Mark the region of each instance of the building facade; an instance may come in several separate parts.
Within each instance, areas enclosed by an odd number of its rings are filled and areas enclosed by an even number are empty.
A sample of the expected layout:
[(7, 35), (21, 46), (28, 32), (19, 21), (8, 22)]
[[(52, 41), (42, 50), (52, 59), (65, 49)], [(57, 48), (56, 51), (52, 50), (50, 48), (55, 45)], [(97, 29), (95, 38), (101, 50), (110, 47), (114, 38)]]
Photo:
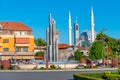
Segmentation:
[(0, 58), (1, 60), (14, 59), (33, 59), (34, 57), (34, 52), (33, 54), (34, 48), (34, 36), (32, 34), (32, 29), (25, 25), (19, 22), (0, 22)]

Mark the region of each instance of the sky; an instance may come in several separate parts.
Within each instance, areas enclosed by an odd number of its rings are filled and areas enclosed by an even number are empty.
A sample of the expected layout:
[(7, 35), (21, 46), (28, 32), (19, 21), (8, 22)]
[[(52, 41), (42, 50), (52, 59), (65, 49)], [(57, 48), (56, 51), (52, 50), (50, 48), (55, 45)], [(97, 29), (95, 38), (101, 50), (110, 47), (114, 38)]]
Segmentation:
[(48, 19), (49, 14), (52, 13), (53, 18), (56, 20), (56, 26), (57, 30), (60, 30), (60, 43), (68, 43), (68, 14), (69, 10), (71, 12), (72, 22), (72, 43), (73, 41), (74, 34), (73, 31), (73, 27), (75, 20), (76, 16), (77, 17), (79, 25), (79, 33), (80, 35), (83, 31), (90, 30), (90, 11), (92, 6), (94, 10), (95, 24), (95, 30), (98, 34), (99, 33), (101, 29), (105, 28), (108, 29), (104, 32), (108, 35), (114, 38), (120, 38), (120, 0), (0, 0), (0, 21), (3, 22), (21, 22), (26, 25), (33, 29), (33, 35), (37, 38), (42, 37), (45, 41), (46, 37), (46, 28), (47, 28), (49, 24)]

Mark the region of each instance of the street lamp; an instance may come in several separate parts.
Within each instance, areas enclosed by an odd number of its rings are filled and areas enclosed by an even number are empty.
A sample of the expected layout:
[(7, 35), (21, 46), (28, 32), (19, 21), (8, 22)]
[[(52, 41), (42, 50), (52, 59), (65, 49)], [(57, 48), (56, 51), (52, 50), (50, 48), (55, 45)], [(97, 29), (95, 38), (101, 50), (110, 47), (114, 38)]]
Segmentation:
[(46, 55), (46, 70), (48, 70), (48, 64), (49, 66), (48, 61), (48, 54), (46, 53), (45, 57)]
[(64, 68), (65, 70), (66, 68), (66, 54), (64, 52), (65, 55), (64, 65), (65, 63)]
[(15, 71), (17, 69), (17, 65), (16, 56), (16, 51), (15, 40), (15, 34), (14, 36), (14, 54), (15, 66)]
[(0, 69), (1, 71), (2, 62), (1, 64), (2, 58), (2, 54), (0, 52)]

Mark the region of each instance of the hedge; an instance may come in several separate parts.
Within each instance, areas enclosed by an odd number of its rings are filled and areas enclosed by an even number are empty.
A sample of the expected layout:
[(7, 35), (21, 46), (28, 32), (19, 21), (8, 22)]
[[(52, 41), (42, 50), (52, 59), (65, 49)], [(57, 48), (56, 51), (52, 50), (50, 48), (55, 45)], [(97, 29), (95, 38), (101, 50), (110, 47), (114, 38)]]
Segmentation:
[(119, 74), (115, 72), (116, 73), (112, 73), (108, 71), (107, 72), (101, 73), (96, 73), (82, 74), (75, 74), (73, 75), (74, 79), (75, 80), (120, 80), (120, 75)]
[(105, 76), (107, 77), (106, 80), (120, 80), (120, 75), (118, 74), (112, 74)]
[(75, 80), (104, 80), (101, 78), (96, 78), (84, 75), (85, 74), (75, 74), (73, 75), (74, 79)]

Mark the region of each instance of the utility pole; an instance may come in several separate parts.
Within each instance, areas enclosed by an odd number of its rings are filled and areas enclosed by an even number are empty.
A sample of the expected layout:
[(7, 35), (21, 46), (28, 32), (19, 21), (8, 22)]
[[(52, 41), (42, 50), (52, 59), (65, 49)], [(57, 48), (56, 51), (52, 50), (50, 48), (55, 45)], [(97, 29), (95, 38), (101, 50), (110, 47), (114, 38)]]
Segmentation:
[(46, 70), (48, 70), (48, 54), (46, 52)]

